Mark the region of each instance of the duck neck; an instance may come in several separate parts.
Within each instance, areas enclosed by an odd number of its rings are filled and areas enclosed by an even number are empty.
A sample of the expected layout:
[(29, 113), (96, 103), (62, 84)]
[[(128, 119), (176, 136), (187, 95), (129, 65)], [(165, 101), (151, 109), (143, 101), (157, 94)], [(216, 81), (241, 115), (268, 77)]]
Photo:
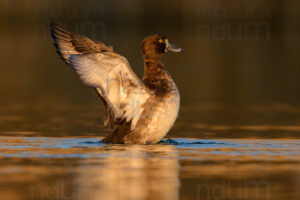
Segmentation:
[(167, 93), (171, 90), (172, 90), (174, 86), (173, 81), (170, 75), (163, 64), (159, 59), (145, 59), (144, 57), (144, 72), (143, 81), (147, 88), (154, 91), (157, 94), (163, 94)]

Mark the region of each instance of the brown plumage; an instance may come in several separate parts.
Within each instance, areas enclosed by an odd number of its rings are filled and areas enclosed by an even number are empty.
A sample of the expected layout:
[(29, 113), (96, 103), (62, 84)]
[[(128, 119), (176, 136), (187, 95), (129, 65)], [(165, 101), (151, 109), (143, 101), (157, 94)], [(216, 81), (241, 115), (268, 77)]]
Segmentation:
[(98, 53), (107, 51), (111, 52), (113, 51), (112, 47), (109, 47), (105, 45), (101, 42), (95, 41), (90, 40), (89, 38), (72, 33), (58, 26), (51, 20), (50, 23), (50, 29), (51, 35), (54, 41), (54, 44), (57, 49), (57, 52), (61, 57), (67, 64), (70, 64), (69, 59), (71, 54), (85, 54)]
[(93, 41), (86, 37), (72, 33), (58, 26), (51, 21), (50, 26), (50, 30), (57, 52), (64, 61), (73, 68), (84, 84), (93, 88), (103, 102), (106, 109), (106, 113), (104, 119), (104, 125), (110, 125), (112, 132), (102, 141), (109, 143), (144, 144), (154, 144), (160, 141), (167, 133), (174, 123), (178, 113), (179, 105), (179, 94), (176, 86), (169, 73), (159, 59), (165, 52), (170, 51), (179, 52), (183, 50), (169, 43), (166, 37), (160, 34), (156, 34), (145, 38), (142, 43), (142, 54), (144, 59), (145, 67), (143, 82), (137, 77), (131, 69), (127, 60), (123, 57), (113, 51), (112, 47), (107, 46), (101, 42)]

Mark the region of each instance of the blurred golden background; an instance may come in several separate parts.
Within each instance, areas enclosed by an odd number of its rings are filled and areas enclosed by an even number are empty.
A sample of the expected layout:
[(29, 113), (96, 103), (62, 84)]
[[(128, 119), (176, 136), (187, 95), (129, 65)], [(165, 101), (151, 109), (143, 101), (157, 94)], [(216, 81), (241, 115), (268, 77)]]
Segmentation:
[[(286, 1), (256, 0), (231, 1), (209, 0), (163, 1), (159, 0), (147, 1), (137, 0), (119, 1), (98, 1), (94, 0), (84, 1), (65, 0), (61, 1), (39, 0), (16, 1), (1, 0), (0, 13), (0, 56), (0, 85), (2, 121), (0, 125), (2, 131), (19, 131), (16, 126), (25, 131), (44, 131), (59, 126), (58, 123), (38, 128), (42, 123), (49, 124), (53, 121), (66, 120), (60, 126), (61, 132), (71, 130), (75, 133), (81, 128), (90, 132), (98, 130), (97, 124), (102, 124), (101, 119), (96, 117), (102, 115), (102, 107), (91, 90), (81, 84), (76, 75), (60, 60), (53, 47), (49, 32), (49, 19), (51, 18), (60, 25), (72, 31), (113, 46), (116, 51), (128, 59), (134, 71), (141, 77), (143, 73), (143, 63), (140, 53), (140, 43), (145, 36), (155, 33), (163, 33), (175, 44), (185, 49), (185, 53), (177, 54), (169, 53), (162, 58), (179, 88), (182, 104), (179, 121), (200, 123), (205, 127), (212, 124), (227, 125), (284, 125), (300, 131), (300, 110), (299, 106), (300, 70), (300, 2), (291, 0)], [(73, 104), (81, 109), (79, 113), (89, 110), (86, 106), (95, 104), (97, 108), (91, 108), (85, 127), (73, 121), (83, 116), (76, 117)], [(72, 124), (78, 127), (68, 129), (65, 124)], [(206, 128), (200, 128), (198, 134), (206, 132)], [(7, 117), (8, 113), (15, 113), (14, 117)], [(58, 119), (52, 119), (51, 111)]]

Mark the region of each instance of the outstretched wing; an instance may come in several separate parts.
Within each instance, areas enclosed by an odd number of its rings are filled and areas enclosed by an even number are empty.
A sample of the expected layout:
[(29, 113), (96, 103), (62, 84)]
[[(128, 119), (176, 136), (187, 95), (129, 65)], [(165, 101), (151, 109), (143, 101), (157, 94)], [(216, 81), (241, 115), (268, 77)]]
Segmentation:
[(50, 28), (52, 37), (58, 53), (64, 61), (72, 67), (79, 76), (82, 82), (86, 85), (94, 88), (106, 106), (106, 115), (105, 124), (106, 126), (109, 122), (113, 128), (115, 124), (127, 122), (130, 126), (130, 130), (134, 129), (144, 109), (143, 105), (150, 96), (150, 94), (144, 85), (131, 69), (127, 59), (114, 52), (111, 47), (108, 47), (102, 43), (93, 41), (86, 37), (69, 32), (51, 22)]

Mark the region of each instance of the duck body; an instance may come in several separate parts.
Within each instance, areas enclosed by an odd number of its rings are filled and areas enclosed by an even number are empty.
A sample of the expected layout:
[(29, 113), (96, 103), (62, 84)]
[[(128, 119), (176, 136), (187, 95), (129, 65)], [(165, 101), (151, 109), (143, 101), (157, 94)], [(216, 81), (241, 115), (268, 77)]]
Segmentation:
[[(180, 98), (178, 90), (173, 80), (168, 72), (160, 62), (158, 63), (145, 63), (145, 73), (143, 81), (144, 85), (151, 91), (151, 95), (143, 105), (144, 109), (138, 122), (134, 130), (127, 130), (128, 132), (124, 131), (123, 126), (118, 127), (107, 137), (102, 141), (109, 143), (139, 144), (155, 144), (161, 141), (172, 127), (177, 117), (180, 105)], [(161, 66), (160, 67), (152, 66), (156, 64)]]
[(180, 52), (182, 49), (169, 43), (167, 38), (159, 33), (145, 38), (142, 43), (142, 54), (144, 61), (144, 75), (142, 81), (137, 77), (131, 69), (127, 60), (102, 43), (93, 41), (85, 37), (67, 31), (51, 22), (50, 29), (54, 43), (58, 53), (65, 62), (72, 67), (84, 84), (93, 88), (104, 104), (106, 111), (104, 118), (104, 124), (112, 129), (110, 134), (101, 141), (107, 143), (130, 144), (156, 144), (167, 134), (173, 125), (177, 117), (180, 105), (180, 98), (178, 90), (175, 83), (166, 68), (160, 60), (161, 56), (168, 51)]

